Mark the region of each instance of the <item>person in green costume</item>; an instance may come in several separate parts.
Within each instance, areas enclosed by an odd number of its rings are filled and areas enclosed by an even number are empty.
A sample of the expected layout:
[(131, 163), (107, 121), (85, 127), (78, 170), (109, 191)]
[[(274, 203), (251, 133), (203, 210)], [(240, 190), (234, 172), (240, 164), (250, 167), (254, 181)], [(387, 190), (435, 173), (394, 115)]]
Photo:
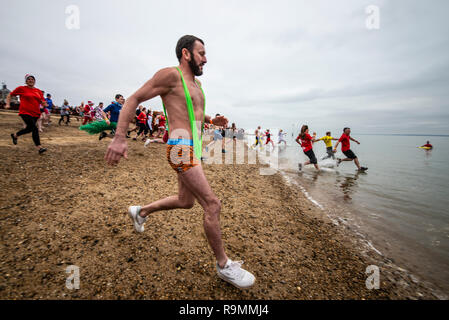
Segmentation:
[(105, 157), (106, 162), (111, 165), (117, 165), (122, 157), (127, 158), (128, 149), (126, 135), (129, 124), (134, 116), (136, 106), (159, 95), (162, 99), (168, 124), (167, 158), (169, 163), (177, 173), (178, 181), (178, 194), (154, 202), (144, 206), (130, 206), (127, 211), (132, 219), (137, 232), (143, 232), (145, 223), (151, 214), (157, 211), (183, 208), (188, 209), (192, 208), (196, 199), (204, 210), (203, 224), (206, 236), (217, 261), (216, 268), (219, 277), (239, 288), (249, 288), (255, 283), (255, 276), (242, 268), (243, 261), (233, 261), (226, 255), (221, 235), (220, 220), (221, 202), (210, 187), (205, 175), (200, 161), (202, 152), (202, 131), (205, 121), (210, 122), (218, 126), (227, 126), (228, 120), (223, 116), (217, 116), (213, 119), (205, 114), (205, 97), (200, 83), (195, 77), (203, 74), (203, 67), (207, 62), (204, 41), (190, 34), (179, 38), (176, 48), (176, 53), (180, 66), (164, 68), (160, 70), (138, 90), (126, 100), (121, 112), (115, 135), (107, 150)]

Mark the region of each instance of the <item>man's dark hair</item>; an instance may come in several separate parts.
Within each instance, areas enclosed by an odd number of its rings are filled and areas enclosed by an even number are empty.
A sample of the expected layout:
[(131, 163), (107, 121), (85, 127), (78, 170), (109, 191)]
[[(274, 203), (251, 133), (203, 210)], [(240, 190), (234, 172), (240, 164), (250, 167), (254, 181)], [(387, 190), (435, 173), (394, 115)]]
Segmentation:
[(349, 127), (345, 127), (343, 130), (344, 133), (346, 129), (351, 129)]
[(47, 97), (51, 97), (51, 94), (47, 93), (46, 97), (47, 95)]
[(199, 41), (200, 42), (204, 45), (204, 41), (199, 38), (192, 35), (185, 35), (178, 40), (176, 47), (176, 54), (179, 62), (181, 60), (182, 54), (182, 49), (185, 48), (190, 52), (192, 52), (195, 41)]
[(329, 131), (325, 133), (327, 134), (325, 135), (330, 135), (332, 133)]
[(124, 97), (120, 94), (116, 94), (115, 97), (116, 100), (122, 97)]

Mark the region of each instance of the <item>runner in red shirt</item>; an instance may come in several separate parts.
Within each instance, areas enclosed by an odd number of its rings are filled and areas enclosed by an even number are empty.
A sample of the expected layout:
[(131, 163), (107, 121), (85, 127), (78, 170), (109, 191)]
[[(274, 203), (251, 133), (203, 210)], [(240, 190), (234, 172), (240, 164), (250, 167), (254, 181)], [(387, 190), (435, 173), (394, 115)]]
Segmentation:
[(271, 139), (271, 134), (269, 129), (267, 129), (265, 133), (265, 135), (267, 138), (266, 137), (266, 142), (265, 144), (271, 143), (271, 144), (273, 148), (274, 151), (275, 145), (274, 147), (274, 143)]
[(6, 99), (6, 104), (5, 108), (9, 110), (10, 106), (11, 96), (20, 96), (19, 116), (25, 121), (26, 127), (14, 134), (11, 134), (12, 141), (16, 146), (18, 137), (31, 132), (32, 134), (33, 141), (40, 154), (48, 150), (42, 147), (40, 143), (39, 131), (36, 125), (36, 123), (41, 116), (40, 105), (47, 106), (47, 102), (44, 98), (42, 91), (34, 87), (35, 83), (35, 76), (28, 74), (25, 77), (26, 85), (18, 87), (10, 93), (8, 95)]
[(148, 133), (148, 129), (146, 123), (147, 120), (146, 109), (144, 106), (143, 108), (137, 117), (137, 121), (136, 123), (139, 128), (139, 130), (136, 134), (136, 135), (133, 139), (133, 140), (137, 140), (137, 136), (138, 137), (143, 133), (144, 133), (143, 140), (146, 140), (146, 136)]
[(317, 165), (317, 160), (312, 147), (313, 142), (319, 141), (310, 136), (309, 134), (309, 130), (307, 125), (303, 125), (301, 129), (301, 132), (296, 139), (296, 142), (301, 145), (302, 148), (304, 153), (310, 160), (304, 163), (305, 164), (298, 163), (299, 170), (302, 170), (302, 167), (306, 165), (313, 164), (318, 171), (320, 170), (318, 164)]
[(337, 158), (337, 166), (343, 161), (353, 161), (353, 160), (359, 171), (364, 171), (368, 169), (367, 167), (361, 167), (360, 165), (357, 157), (350, 148), (350, 139), (358, 144), (360, 144), (360, 142), (350, 137), (351, 130), (347, 127), (343, 129), (343, 133), (342, 135), (335, 146), (333, 151), (334, 153), (337, 151), (337, 147), (341, 141), (342, 146), (341, 149), (347, 158), (343, 159)]

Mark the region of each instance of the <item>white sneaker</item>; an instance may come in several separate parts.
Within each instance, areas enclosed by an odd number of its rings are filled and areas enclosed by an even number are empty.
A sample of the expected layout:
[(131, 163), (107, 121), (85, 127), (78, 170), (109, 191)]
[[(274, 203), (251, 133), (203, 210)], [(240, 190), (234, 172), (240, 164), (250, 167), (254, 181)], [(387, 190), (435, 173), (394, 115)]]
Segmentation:
[(144, 147), (147, 147), (151, 142), (150, 138), (149, 140), (148, 138), (145, 142)]
[(139, 214), (141, 210), (141, 207), (139, 206), (131, 206), (128, 208), (128, 212), (133, 221), (134, 227), (136, 231), (140, 233), (143, 232), (144, 232), (144, 223), (145, 223), (147, 219), (146, 218), (142, 218)]
[(243, 261), (233, 261), (229, 258), (224, 268), (220, 268), (217, 262), (217, 272), (219, 277), (225, 281), (226, 281), (240, 289), (245, 289), (250, 287), (254, 284), (255, 280), (254, 275), (247, 271), (241, 268)]

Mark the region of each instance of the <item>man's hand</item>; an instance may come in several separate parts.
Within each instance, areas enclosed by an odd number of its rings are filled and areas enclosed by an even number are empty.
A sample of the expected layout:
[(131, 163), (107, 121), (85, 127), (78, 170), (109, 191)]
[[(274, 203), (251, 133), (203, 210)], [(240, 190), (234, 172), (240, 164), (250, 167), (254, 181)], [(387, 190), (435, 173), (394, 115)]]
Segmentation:
[(6, 104), (5, 107), (5, 109), (10, 109), (10, 104)]
[(360, 144), (360, 142), (358, 141), (355, 142), (358, 144)]
[(121, 159), (122, 155), (125, 159), (129, 158), (127, 156), (127, 148), (128, 150), (127, 142), (125, 137), (117, 136), (115, 136), (112, 141), (108, 147), (105, 157), (105, 161), (110, 165), (117, 165)]
[(337, 149), (335, 147), (333, 150), (333, 153), (336, 153), (337, 151)]
[(218, 116), (213, 119), (212, 118), (212, 123), (217, 126), (227, 127), (228, 121), (228, 119), (223, 116)]

